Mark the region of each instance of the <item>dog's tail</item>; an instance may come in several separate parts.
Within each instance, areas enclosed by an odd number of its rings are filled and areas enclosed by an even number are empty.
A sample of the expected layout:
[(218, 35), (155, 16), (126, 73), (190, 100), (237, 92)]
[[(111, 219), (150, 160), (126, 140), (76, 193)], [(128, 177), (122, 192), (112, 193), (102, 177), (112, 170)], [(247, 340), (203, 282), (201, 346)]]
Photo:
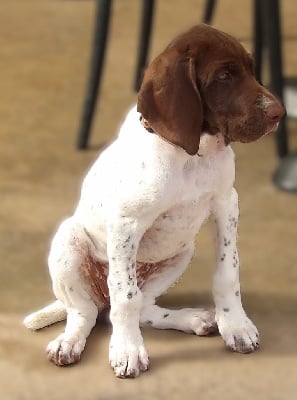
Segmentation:
[(57, 300), (56, 301), (45, 307), (29, 315), (25, 318), (23, 322), (26, 327), (33, 330), (37, 330), (55, 323), (61, 321), (65, 320), (67, 315), (65, 306), (61, 301)]

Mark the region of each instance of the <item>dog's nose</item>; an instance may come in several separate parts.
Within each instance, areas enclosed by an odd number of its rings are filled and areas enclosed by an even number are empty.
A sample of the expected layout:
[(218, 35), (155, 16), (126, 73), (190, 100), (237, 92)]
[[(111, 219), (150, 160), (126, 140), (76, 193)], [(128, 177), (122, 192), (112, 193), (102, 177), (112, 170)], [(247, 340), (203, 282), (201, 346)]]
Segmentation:
[(278, 101), (274, 101), (267, 105), (264, 111), (264, 113), (266, 117), (269, 121), (277, 123), (283, 117), (285, 113), (285, 109)]

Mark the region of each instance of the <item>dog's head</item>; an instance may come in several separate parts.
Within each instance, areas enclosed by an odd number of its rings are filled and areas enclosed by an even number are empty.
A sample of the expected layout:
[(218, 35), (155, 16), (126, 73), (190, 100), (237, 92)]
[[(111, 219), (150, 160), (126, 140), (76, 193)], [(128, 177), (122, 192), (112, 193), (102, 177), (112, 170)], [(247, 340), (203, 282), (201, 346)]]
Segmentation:
[(250, 142), (274, 130), (285, 111), (283, 107), (273, 95), (256, 81), (253, 71), (254, 63), (251, 57), (240, 43), (231, 36), (207, 25), (202, 24), (194, 27), (171, 42), (164, 52), (159, 55), (147, 68), (139, 93), (137, 107), (139, 111), (154, 131), (168, 141), (183, 148), (188, 153), (194, 156), (198, 151), (201, 132), (215, 134), (220, 132), (223, 136), (226, 144), (233, 141)]

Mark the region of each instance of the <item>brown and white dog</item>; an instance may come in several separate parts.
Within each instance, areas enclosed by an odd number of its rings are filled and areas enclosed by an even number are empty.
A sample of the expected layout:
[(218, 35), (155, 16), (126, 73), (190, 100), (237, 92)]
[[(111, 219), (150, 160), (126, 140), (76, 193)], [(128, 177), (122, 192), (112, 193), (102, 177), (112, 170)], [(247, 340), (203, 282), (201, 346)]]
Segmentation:
[[(118, 138), (101, 154), (85, 178), (79, 203), (73, 215), (62, 223), (53, 239), (48, 261), (56, 302), (26, 318), (24, 324), (33, 330), (67, 318), (66, 330), (47, 346), (48, 358), (58, 365), (66, 365), (79, 360), (89, 334), (99, 313), (110, 306), (110, 318), (113, 329), (110, 344), (110, 363), (117, 377), (134, 377), (149, 368), (149, 361), (139, 326), (148, 325), (163, 329), (176, 329), (201, 335), (206, 335), (218, 328), (228, 349), (248, 354), (259, 347), (258, 330), (246, 315), (241, 302), (239, 275), (239, 259), (236, 244), (238, 213), (238, 197), (233, 185), (235, 176), (234, 155), (229, 144), (234, 141), (249, 142), (274, 131), (285, 110), (272, 94), (255, 80), (253, 72), (253, 60), (237, 40), (227, 34), (206, 25), (198, 25), (176, 38), (148, 67), (139, 93), (137, 107), (130, 111), (121, 127)], [(155, 304), (155, 299), (163, 293), (180, 277), (193, 256), (196, 235), (204, 220), (211, 216), (214, 222), (217, 265), (213, 281), (213, 294), (216, 310), (190, 309), (172, 310), (161, 308)]]

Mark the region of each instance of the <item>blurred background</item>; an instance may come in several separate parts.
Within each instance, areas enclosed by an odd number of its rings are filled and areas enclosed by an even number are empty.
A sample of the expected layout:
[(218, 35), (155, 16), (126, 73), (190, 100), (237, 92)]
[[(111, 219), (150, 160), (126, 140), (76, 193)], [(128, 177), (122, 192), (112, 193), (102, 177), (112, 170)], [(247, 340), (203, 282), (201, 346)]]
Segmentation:
[[(61, 219), (71, 214), (78, 199), (82, 179), (102, 148), (113, 139), (126, 112), (137, 99), (133, 88), (141, 18), (142, 0), (114, 0), (103, 78), (88, 149), (84, 151), (77, 150), (76, 145), (89, 72), (96, 8), (96, 0), (1, 0), (0, 5), (0, 205), (0, 376), (1, 396), (5, 399), (123, 399), (180, 399), (183, 395), (190, 399), (291, 399), (296, 395), (297, 327), (297, 260), (296, 245), (297, 223), (297, 195), (278, 190), (272, 181), (273, 174), (282, 163), (277, 154), (275, 134), (251, 144), (237, 144), (233, 146), (237, 159), (236, 187), (240, 195), (239, 251), (241, 258), (241, 283), (245, 308), (258, 327), (262, 340), (262, 347), (256, 354), (240, 355), (226, 352), (221, 337), (199, 338), (179, 332), (144, 329), (143, 333), (151, 359), (151, 370), (136, 380), (122, 381), (115, 379), (108, 365), (108, 346), (110, 326), (101, 322), (93, 329), (80, 365), (68, 368), (58, 368), (47, 362), (44, 352), (47, 343), (62, 331), (64, 324), (59, 324), (36, 333), (29, 332), (21, 324), (24, 315), (53, 300), (46, 262), (50, 240)], [(184, 277), (159, 301), (169, 307), (211, 305), (211, 279), (214, 268), (214, 256), (209, 228), (206, 224), (199, 236), (196, 254)], [(202, 21), (205, 2), (201, 0), (158, 0), (155, 11), (150, 59), (157, 55), (175, 35)], [(218, 0), (212, 25), (239, 38), (248, 49), (252, 51), (253, 25), (252, 0)], [(284, 77), (291, 78), (297, 77), (297, 3), (293, 0), (281, 0), (281, 13)], [(287, 118), (287, 126), (290, 151), (297, 150), (297, 125), (294, 118)], [(297, 112), (294, 103), (294, 91), (290, 101), (290, 114)]]

